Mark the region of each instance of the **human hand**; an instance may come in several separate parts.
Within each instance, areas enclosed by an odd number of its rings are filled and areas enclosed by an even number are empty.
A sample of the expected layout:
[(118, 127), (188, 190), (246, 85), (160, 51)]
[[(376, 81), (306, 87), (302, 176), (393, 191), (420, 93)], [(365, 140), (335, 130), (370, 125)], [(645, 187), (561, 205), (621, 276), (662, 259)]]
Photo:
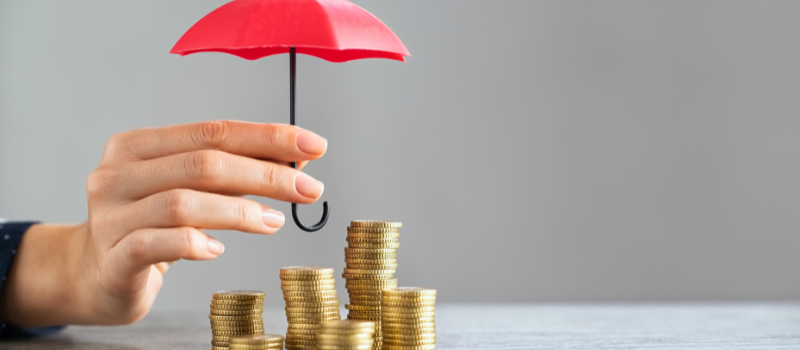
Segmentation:
[[(283, 214), (257, 202), (239, 197), (249, 194), (302, 204), (314, 203), (323, 192), (322, 183), (288, 166), (288, 162), (298, 162), (298, 167), (325, 154), (328, 141), (311, 132), (289, 125), (247, 123), (234, 121), (217, 121), (202, 123), (131, 131), (113, 136), (108, 143), (99, 167), (90, 174), (87, 181), (89, 218), (86, 223), (73, 227), (62, 227), (60, 236), (47, 231), (47, 225), (36, 225), (24, 236), (14, 268), (36, 267), (36, 273), (49, 273), (42, 260), (50, 260), (62, 250), (69, 251), (56, 270), (64, 276), (63, 286), (56, 286), (61, 295), (51, 297), (59, 300), (57, 310), (30, 291), (43, 287), (35, 281), (25, 281), (26, 271), (11, 275), (20, 281), (8, 281), (2, 302), (6, 316), (20, 325), (71, 324), (126, 324), (139, 320), (148, 312), (163, 282), (163, 275), (171, 262), (181, 259), (206, 260), (215, 258), (225, 250), (222, 243), (205, 234), (202, 229), (235, 230), (259, 234), (273, 234), (286, 221)], [(36, 242), (49, 241), (47, 249), (37, 249)], [(59, 247), (51, 243), (65, 237), (71, 238)]]

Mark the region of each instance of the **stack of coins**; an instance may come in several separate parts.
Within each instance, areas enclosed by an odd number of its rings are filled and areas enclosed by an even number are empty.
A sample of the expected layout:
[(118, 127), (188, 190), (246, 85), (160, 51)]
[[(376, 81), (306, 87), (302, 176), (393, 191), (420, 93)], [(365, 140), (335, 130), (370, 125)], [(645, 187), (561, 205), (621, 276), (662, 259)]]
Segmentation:
[(255, 334), (253, 335), (239, 335), (230, 337), (228, 350), (283, 350), (283, 337), (279, 335), (269, 334)]
[(286, 311), (288, 326), (285, 342), (286, 350), (315, 350), (315, 335), (321, 321), (332, 320), (340, 320), (339, 307), (339, 302), (335, 288), (334, 268), (318, 267), (285, 267), (280, 270), (281, 286), (286, 304)]
[(213, 335), (212, 342), (212, 350), (227, 350), (229, 345), (229, 338), (236, 335), (251, 334), (264, 334), (262, 314), (263, 312), (263, 304), (265, 293), (258, 291), (224, 291), (213, 294), (212, 301), (210, 306), (211, 312), (209, 316)]
[(338, 321), (326, 321), (322, 322), (316, 334), (317, 345), (317, 350), (371, 350), (373, 347), (375, 327), (375, 323), (366, 321), (340, 320)]
[(346, 267), (343, 274), (350, 299), (350, 303), (344, 306), (349, 310), (348, 319), (355, 320), (374, 321), (376, 325), (374, 349), (380, 349), (382, 344), (381, 317), (381, 291), (386, 288), (397, 287), (397, 281), (394, 277), (397, 267), (397, 261), (396, 250), (399, 246), (398, 239), (401, 222), (381, 221), (353, 221), (347, 229), (348, 233), (347, 238), (348, 246), (345, 250)]
[(382, 310), (383, 350), (431, 350), (435, 348), (436, 339), (435, 326), (435, 312), (436, 290), (423, 288), (408, 287), (388, 289), (384, 290), (382, 296)]

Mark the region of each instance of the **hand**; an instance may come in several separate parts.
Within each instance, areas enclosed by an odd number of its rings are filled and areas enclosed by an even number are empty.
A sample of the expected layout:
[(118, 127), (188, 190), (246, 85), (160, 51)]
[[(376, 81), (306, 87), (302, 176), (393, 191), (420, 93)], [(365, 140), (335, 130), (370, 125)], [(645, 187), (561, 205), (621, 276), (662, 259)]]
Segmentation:
[(203, 123), (133, 131), (113, 136), (108, 143), (99, 167), (89, 175), (87, 182), (89, 217), (85, 224), (74, 226), (35, 225), (24, 237), (0, 303), (3, 317), (19, 325), (78, 324), (126, 324), (139, 320), (148, 312), (162, 284), (164, 274), (171, 262), (181, 259), (206, 260), (215, 258), (225, 250), (222, 243), (205, 234), (202, 229), (235, 230), (259, 234), (272, 234), (282, 227), (285, 220), (283, 213), (241, 196), (254, 195), (303, 204), (313, 203), (322, 195), (322, 183), (288, 166), (288, 162), (298, 162), (299, 167), (325, 154), (327, 141), (314, 133), (289, 125), (261, 124), (232, 121), (217, 121)]

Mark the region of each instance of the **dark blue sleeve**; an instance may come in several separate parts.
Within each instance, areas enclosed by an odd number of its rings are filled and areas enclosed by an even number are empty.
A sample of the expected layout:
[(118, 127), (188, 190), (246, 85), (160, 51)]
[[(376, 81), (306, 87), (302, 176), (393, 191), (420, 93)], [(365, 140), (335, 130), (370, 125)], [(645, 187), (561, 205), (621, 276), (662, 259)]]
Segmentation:
[[(27, 230), (31, 226), (37, 222), (0, 222), (0, 293), (1, 293), (23, 235)], [(0, 338), (23, 337), (37, 337), (51, 334), (62, 330), (64, 326), (45, 327), (37, 328), (21, 328), (6, 324), (1, 318), (0, 320)]]

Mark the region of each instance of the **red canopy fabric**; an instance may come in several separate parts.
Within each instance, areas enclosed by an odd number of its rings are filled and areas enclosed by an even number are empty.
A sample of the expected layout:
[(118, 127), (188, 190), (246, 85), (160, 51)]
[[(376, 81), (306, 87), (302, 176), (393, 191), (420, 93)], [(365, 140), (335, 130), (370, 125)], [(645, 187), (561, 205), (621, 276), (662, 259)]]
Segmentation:
[(333, 62), (343, 62), (357, 59), (382, 58), (402, 61), (410, 54), (398, 37), (382, 22), (364, 9), (345, 0), (234, 0), (222, 6), (205, 16), (187, 31), (170, 51), (181, 56), (199, 52), (222, 52), (253, 60), (275, 54), (288, 53), (290, 47), (296, 47), (297, 52)]

